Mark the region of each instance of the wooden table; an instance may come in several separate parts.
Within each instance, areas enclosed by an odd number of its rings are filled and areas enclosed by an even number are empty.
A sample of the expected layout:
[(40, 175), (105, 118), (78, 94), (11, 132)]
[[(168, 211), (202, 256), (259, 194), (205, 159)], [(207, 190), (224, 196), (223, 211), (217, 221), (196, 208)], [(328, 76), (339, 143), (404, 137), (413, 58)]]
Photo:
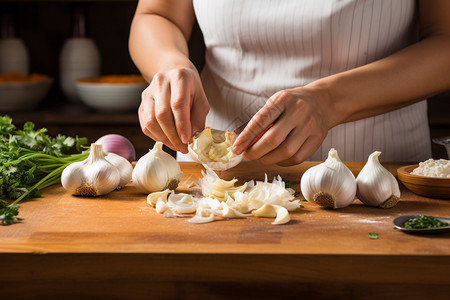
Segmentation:
[[(425, 214), (450, 218), (450, 201), (416, 196), (401, 185), (402, 201), (395, 207), (387, 210), (365, 206), (357, 200), (349, 207), (336, 210), (326, 210), (308, 202), (301, 202), (305, 207), (291, 213), (291, 221), (285, 225), (271, 225), (272, 219), (256, 218), (222, 220), (206, 224), (190, 224), (187, 218), (165, 218), (146, 203), (146, 197), (130, 184), (123, 189), (98, 198), (84, 198), (68, 195), (60, 185), (44, 190), (43, 197), (25, 201), (21, 205), (20, 214), (25, 220), (18, 224), (0, 227), (0, 294), (3, 300), (14, 294), (14, 299), (61, 298), (70, 299), (96, 297), (112, 299), (198, 298), (206, 296), (210, 299), (247, 298), (276, 298), (377, 299), (390, 299), (395, 296), (411, 299), (423, 299), (427, 297), (442, 297), (450, 295), (450, 234), (418, 235), (407, 234), (393, 228), (392, 219), (403, 214)], [(298, 191), (300, 177), (305, 170), (317, 163), (307, 162), (295, 167), (267, 167), (251, 162), (245, 162), (231, 170), (218, 173), (224, 179), (235, 177), (243, 182), (252, 179), (263, 179), (266, 171), (270, 179), (278, 174), (290, 180), (293, 188)], [(193, 163), (182, 163), (183, 176), (179, 191), (189, 191), (188, 186), (200, 177), (200, 165)], [(363, 163), (346, 163), (356, 175)], [(386, 163), (386, 167), (395, 174), (401, 163)], [(379, 233), (379, 239), (369, 239), (369, 232)]]

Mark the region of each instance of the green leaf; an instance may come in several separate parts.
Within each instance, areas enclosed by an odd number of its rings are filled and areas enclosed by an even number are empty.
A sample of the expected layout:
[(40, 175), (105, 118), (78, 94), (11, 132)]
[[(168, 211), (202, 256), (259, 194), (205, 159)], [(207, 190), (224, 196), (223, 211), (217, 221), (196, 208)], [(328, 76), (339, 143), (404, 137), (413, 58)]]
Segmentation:
[[(0, 220), (1, 224), (11, 224), (21, 219), (17, 217), (19, 206), (16, 204), (23, 199), (41, 196), (40, 190), (50, 185), (60, 182), (60, 177), (64, 168), (71, 163), (83, 160), (88, 157), (89, 151), (81, 152), (81, 148), (88, 142), (86, 138), (78, 138), (68, 137), (60, 134), (55, 137), (48, 136), (46, 128), (36, 129), (32, 122), (26, 122), (21, 130), (16, 127), (8, 115), (0, 116), (0, 199), (3, 199), (0, 208)], [(71, 151), (75, 145), (79, 153), (71, 154), (66, 154), (67, 151)], [(15, 200), (12, 204), (5, 206), (5, 199)]]

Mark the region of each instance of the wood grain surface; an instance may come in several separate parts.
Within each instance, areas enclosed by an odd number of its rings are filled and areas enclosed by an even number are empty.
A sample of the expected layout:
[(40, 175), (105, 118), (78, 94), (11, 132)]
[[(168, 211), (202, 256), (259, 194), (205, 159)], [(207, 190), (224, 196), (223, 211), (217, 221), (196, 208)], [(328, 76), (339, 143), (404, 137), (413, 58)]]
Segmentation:
[[(98, 295), (145, 299), (150, 295), (157, 298), (191, 298), (185, 294), (223, 299), (248, 295), (249, 290), (263, 298), (280, 289), (277, 295), (289, 296), (296, 291), (326, 298), (357, 296), (362, 299), (376, 299), (384, 294), (413, 297), (428, 295), (441, 296), (450, 292), (450, 278), (444, 275), (450, 268), (450, 233), (427, 235), (407, 234), (393, 228), (392, 219), (403, 214), (425, 214), (450, 218), (450, 200), (427, 198), (414, 194), (401, 185), (401, 202), (393, 208), (387, 210), (366, 206), (357, 200), (349, 207), (336, 210), (323, 209), (312, 203), (302, 202), (305, 207), (290, 213), (291, 221), (284, 225), (272, 225), (272, 218), (225, 219), (206, 224), (190, 224), (186, 218), (165, 218), (146, 203), (146, 195), (138, 192), (131, 183), (123, 189), (97, 198), (77, 197), (67, 194), (60, 185), (45, 189), (43, 197), (25, 201), (21, 205), (20, 214), (25, 220), (18, 224), (0, 227), (0, 265), (11, 272), (0, 272), (0, 293), (8, 295), (9, 287), (21, 288), (24, 294), (17, 299), (34, 299), (39, 295), (46, 297), (70, 293), (73, 297)], [(263, 180), (266, 172), (270, 179), (277, 175), (290, 180), (292, 186), (298, 193), (300, 179), (303, 172), (318, 162), (307, 162), (295, 167), (264, 166), (253, 162), (245, 162), (232, 169), (217, 173), (224, 179), (238, 178), (240, 182), (251, 180)], [(194, 186), (201, 175), (201, 165), (194, 163), (181, 163), (183, 174), (178, 192), (196, 192), (199, 188)], [(346, 164), (357, 175), (364, 163), (352, 162)], [(395, 176), (400, 163), (384, 163)], [(327, 293), (323, 291), (322, 283), (335, 287)], [(378, 233), (379, 239), (369, 239), (369, 231)], [(173, 291), (164, 294), (164, 289), (178, 288), (182, 295)], [(144, 291), (130, 297), (129, 290)], [(90, 287), (83, 292), (79, 285)], [(228, 291), (233, 285), (237, 293)]]

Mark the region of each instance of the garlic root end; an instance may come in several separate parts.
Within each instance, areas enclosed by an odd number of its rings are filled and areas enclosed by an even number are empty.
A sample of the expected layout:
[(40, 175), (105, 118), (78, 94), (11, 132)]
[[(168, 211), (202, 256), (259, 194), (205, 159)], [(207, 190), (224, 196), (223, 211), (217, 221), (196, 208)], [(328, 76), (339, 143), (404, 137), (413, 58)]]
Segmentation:
[(393, 195), (386, 200), (386, 201), (378, 206), (384, 209), (391, 208), (393, 207), (399, 202), (400, 198), (394, 195)]
[(319, 205), (326, 208), (336, 208), (336, 205), (334, 197), (330, 194), (325, 192), (318, 192), (320, 193), (316, 193), (313, 197), (313, 202), (314, 202)]
[(175, 190), (178, 187), (179, 181), (178, 179), (172, 179), (168, 184), (163, 190), (167, 189), (171, 190)]

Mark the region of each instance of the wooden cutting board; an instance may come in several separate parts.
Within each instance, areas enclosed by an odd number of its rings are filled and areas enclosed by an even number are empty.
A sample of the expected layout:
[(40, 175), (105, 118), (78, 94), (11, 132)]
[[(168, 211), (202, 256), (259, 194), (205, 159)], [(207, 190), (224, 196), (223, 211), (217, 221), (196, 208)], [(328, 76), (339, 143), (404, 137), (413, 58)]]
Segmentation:
[[(392, 222), (395, 217), (404, 214), (423, 214), (450, 217), (450, 201), (426, 198), (413, 194), (402, 186), (402, 201), (393, 209), (383, 209), (365, 206), (357, 200), (349, 207), (335, 210), (323, 209), (312, 203), (302, 202), (304, 207), (290, 213), (291, 221), (284, 225), (272, 225), (273, 218), (222, 219), (209, 224), (190, 224), (187, 218), (165, 218), (146, 202), (146, 194), (139, 193), (131, 183), (123, 189), (104, 196), (93, 198), (78, 197), (67, 194), (62, 187), (56, 186), (45, 190), (42, 197), (23, 202), (19, 215), (25, 219), (22, 223), (3, 228), (0, 232), (1, 252), (111, 252), (194, 253), (228, 253), (355, 254), (450, 254), (449, 234), (435, 236), (423, 243), (423, 236), (409, 235), (394, 229)], [(241, 183), (252, 179), (263, 180), (266, 173), (270, 181), (276, 174), (290, 180), (292, 186), (298, 193), (300, 178), (304, 171), (316, 163), (310, 162), (293, 167), (264, 166), (251, 162), (245, 162), (231, 170), (219, 172), (219, 176), (224, 179), (238, 178)], [(199, 190), (195, 185), (200, 177), (202, 168), (199, 164), (184, 162), (182, 166), (183, 174), (178, 191), (191, 193)], [(363, 163), (346, 163), (356, 175)], [(387, 168), (394, 173), (401, 164), (386, 164)], [(369, 239), (369, 232), (378, 232), (379, 240)]]

